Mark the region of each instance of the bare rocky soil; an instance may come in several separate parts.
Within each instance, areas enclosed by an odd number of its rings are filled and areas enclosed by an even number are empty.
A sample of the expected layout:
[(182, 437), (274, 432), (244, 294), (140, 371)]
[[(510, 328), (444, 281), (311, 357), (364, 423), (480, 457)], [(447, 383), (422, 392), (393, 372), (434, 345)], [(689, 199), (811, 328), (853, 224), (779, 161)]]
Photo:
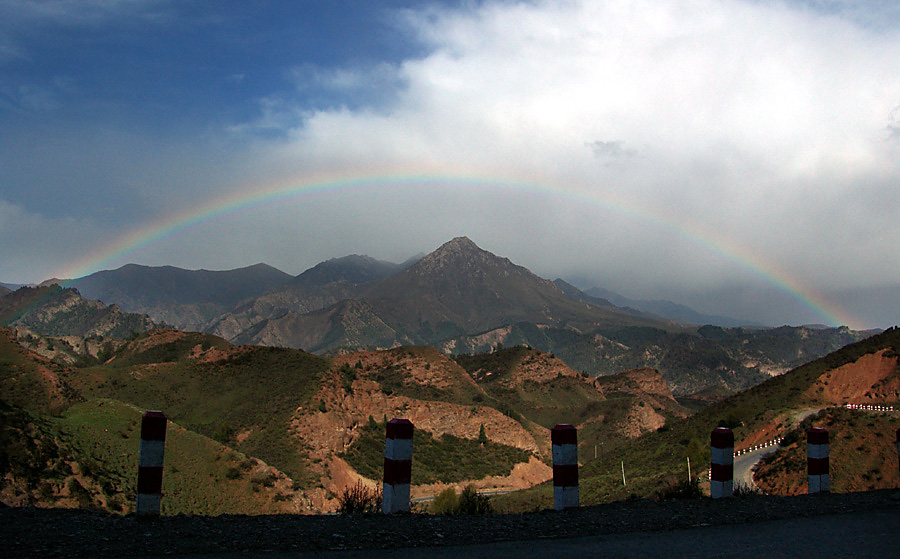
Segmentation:
[(150, 519), (81, 510), (18, 508), (0, 509), (0, 546), (4, 557), (156, 557), (171, 555), (266, 552), (441, 546), (515, 540), (550, 539), (646, 531), (661, 531), (711, 525), (739, 525), (769, 520), (881, 510), (895, 511), (900, 522), (900, 490), (883, 490), (863, 493), (806, 495), (789, 497), (757, 496), (718, 500), (702, 499), (671, 501), (632, 500), (559, 512), (548, 510), (524, 514), (477, 516), (436, 516), (416, 514), (355, 516), (308, 516), (296, 515), (200, 517), (180, 516)]

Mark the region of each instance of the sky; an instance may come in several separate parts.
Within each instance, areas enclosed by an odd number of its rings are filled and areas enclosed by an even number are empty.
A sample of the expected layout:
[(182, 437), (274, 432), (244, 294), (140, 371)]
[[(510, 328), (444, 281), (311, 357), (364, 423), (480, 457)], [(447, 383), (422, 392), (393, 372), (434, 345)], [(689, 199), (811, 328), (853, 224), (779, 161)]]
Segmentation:
[(364, 1), (0, 0), (0, 283), (23, 283), (81, 276), (130, 263), (224, 270), (263, 262), (295, 275), (328, 258), (360, 253), (397, 263), (460, 235), (541, 275), (612, 290), (630, 298), (669, 299), (699, 310), (771, 324), (845, 324), (856, 328), (889, 327), (900, 318), (900, 1), (829, 0)]

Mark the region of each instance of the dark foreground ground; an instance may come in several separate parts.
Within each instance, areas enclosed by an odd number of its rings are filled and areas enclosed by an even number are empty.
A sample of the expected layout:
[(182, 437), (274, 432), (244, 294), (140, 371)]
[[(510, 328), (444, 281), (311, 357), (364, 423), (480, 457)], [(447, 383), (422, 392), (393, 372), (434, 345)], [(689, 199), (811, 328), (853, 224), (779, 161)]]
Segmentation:
[(426, 515), (370, 516), (229, 516), (207, 517), (177, 516), (149, 520), (90, 511), (19, 508), (0, 509), (0, 549), (3, 557), (145, 557), (260, 554), (308, 551), (440, 547), (527, 540), (581, 538), (592, 536), (680, 530), (703, 526), (726, 526), (786, 519), (884, 511), (878, 518), (896, 520), (896, 529), (900, 531), (900, 490), (884, 490), (875, 492), (787, 497), (755, 496), (714, 501), (710, 499), (667, 501), (634, 500), (557, 512), (551, 510), (517, 515), (439, 517)]

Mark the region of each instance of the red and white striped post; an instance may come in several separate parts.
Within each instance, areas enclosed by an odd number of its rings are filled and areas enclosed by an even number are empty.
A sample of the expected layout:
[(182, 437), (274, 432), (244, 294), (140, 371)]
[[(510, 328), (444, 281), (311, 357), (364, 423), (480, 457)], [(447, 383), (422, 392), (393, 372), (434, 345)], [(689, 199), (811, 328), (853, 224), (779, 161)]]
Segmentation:
[(821, 428), (812, 428), (807, 433), (808, 467), (808, 493), (812, 494), (820, 492), (830, 492), (829, 457), (829, 439), (828, 430)]
[(144, 413), (142, 417), (136, 502), (136, 513), (142, 516), (159, 515), (161, 506), (163, 465), (167, 418), (161, 411), (151, 410)]
[(553, 466), (554, 504), (556, 511), (579, 506), (577, 429), (569, 424), (556, 424), (551, 431), (552, 454)]
[(383, 495), (383, 502), (382, 509), (384, 514), (409, 511), (413, 439), (414, 425), (407, 419), (393, 418), (386, 425), (386, 442), (384, 464)]
[(724, 427), (718, 427), (711, 432), (711, 463), (710, 486), (710, 495), (712, 499), (724, 498), (733, 496), (734, 435), (731, 429)]

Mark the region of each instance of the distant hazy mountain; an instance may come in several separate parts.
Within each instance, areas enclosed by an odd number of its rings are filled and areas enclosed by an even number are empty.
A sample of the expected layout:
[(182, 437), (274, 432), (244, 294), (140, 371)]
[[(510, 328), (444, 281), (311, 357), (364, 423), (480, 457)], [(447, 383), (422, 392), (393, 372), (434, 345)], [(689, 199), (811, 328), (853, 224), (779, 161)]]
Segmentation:
[(835, 292), (834, 298), (845, 302), (847, 308), (856, 309), (854, 310), (872, 322), (868, 324), (885, 328), (900, 325), (900, 285), (885, 286), (851, 289), (847, 289)]
[(374, 259), (365, 255), (350, 255), (340, 258), (334, 258), (321, 263), (307, 270), (292, 280), (291, 285), (318, 286), (324, 286), (332, 283), (343, 282), (358, 286), (375, 282), (391, 275), (403, 269), (403, 265)]
[(707, 324), (727, 327), (750, 326), (763, 326), (751, 321), (730, 317), (700, 313), (686, 306), (666, 300), (642, 300), (630, 299), (614, 292), (600, 287), (593, 287), (583, 292), (590, 296), (606, 300), (617, 306), (634, 309), (641, 312), (648, 313), (684, 324), (703, 325)]
[(461, 237), (450, 241), (402, 271), (384, 278), (360, 293), (352, 305), (345, 301), (305, 314), (286, 308), (283, 315), (258, 321), (234, 340), (302, 348), (319, 352), (345, 347), (387, 347), (400, 344), (434, 344), (444, 340), (522, 321), (565, 327), (594, 327), (599, 324), (611, 327), (636, 326), (665, 326), (660, 320), (638, 317), (611, 306), (600, 307), (573, 300), (552, 282), (538, 277), (526, 269), (480, 248), (467, 238)]
[[(680, 323), (682, 322), (671, 317), (646, 311), (623, 304), (619, 302), (615, 303), (608, 299), (587, 293), (561, 279), (557, 279), (553, 282), (572, 299), (599, 306), (612, 307), (620, 311), (637, 316), (641, 316), (652, 319), (657, 320), (661, 319)], [(628, 299), (621, 298), (624, 302)]]
[(243, 300), (260, 295), (274, 287), (283, 285), (293, 279), (290, 275), (264, 264), (226, 271), (187, 270), (170, 266), (153, 267), (130, 264), (115, 270), (98, 272), (85, 277), (69, 281), (67, 285), (77, 288), (84, 297), (117, 304), (127, 312), (146, 313), (158, 322), (163, 322), (185, 329), (198, 329), (210, 319), (230, 309)]
[[(248, 300), (211, 320), (201, 328), (206, 331), (239, 343), (265, 343), (269, 345), (310, 348), (313, 342), (306, 332), (306, 328), (296, 324), (300, 316), (319, 311), (345, 300), (357, 299), (375, 282), (403, 269), (404, 265), (381, 261), (362, 255), (352, 255), (325, 261), (304, 272), (284, 285), (273, 288), (266, 293)], [(322, 327), (314, 316), (303, 321), (317, 324), (316, 331)], [(287, 329), (291, 331), (282, 333), (280, 329)]]

